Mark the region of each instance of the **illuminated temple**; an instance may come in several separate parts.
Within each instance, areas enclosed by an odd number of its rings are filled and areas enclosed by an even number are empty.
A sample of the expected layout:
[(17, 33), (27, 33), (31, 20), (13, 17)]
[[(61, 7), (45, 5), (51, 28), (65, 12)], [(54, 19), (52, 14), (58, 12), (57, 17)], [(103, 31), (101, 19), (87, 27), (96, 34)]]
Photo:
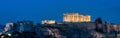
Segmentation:
[(63, 17), (63, 22), (90, 22), (91, 20), (90, 21), (91, 17), (90, 19), (91, 16), (89, 15), (85, 15), (85, 16), (81, 14), (77, 13), (65, 13)]

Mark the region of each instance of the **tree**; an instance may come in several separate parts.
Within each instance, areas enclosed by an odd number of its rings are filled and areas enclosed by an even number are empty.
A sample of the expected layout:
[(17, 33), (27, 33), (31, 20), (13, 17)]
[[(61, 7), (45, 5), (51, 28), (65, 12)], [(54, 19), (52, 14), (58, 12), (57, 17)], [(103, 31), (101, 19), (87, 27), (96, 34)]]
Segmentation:
[(107, 24), (107, 22), (106, 20), (104, 26), (107, 33), (109, 32)]
[(32, 36), (31, 32), (27, 31), (23, 31), (22, 34), (22, 38), (32, 38)]
[(99, 28), (101, 27), (97, 25), (100, 24), (102, 24), (102, 20), (101, 17), (98, 17), (95, 21), (95, 26), (96, 24), (95, 28), (96, 26), (95, 30), (99, 32), (103, 32), (103, 29)]
[(102, 20), (101, 17), (98, 17), (95, 21), (95, 23), (100, 24), (102, 24)]
[(12, 34), (12, 38), (21, 38), (21, 33), (17, 31), (13, 31)]

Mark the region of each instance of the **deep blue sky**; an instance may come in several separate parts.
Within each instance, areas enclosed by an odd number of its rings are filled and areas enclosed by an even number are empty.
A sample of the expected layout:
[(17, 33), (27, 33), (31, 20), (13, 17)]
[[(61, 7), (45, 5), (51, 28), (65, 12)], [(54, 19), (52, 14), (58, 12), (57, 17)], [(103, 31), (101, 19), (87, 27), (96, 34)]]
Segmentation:
[(92, 21), (98, 17), (102, 17), (102, 19), (107, 21), (110, 22), (120, 24), (120, 15), (119, 17), (120, 13), (120, 0), (0, 0), (0, 24), (5, 24), (7, 22), (14, 22), (18, 20), (31, 20), (35, 22), (39, 22), (43, 19), (54, 19), (58, 21), (62, 21), (62, 17), (63, 13), (70, 12), (78, 12), (82, 14), (87, 14), (91, 15), (92, 19)]

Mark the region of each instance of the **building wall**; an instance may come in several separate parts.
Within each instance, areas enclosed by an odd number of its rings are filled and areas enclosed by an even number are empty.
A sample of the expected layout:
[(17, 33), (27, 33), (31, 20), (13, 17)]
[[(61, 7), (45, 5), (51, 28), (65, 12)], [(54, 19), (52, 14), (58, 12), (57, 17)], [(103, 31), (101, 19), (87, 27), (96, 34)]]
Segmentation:
[(90, 15), (83, 16), (83, 15), (76, 13), (66, 13), (68, 14), (64, 14), (63, 19), (64, 22), (90, 22)]

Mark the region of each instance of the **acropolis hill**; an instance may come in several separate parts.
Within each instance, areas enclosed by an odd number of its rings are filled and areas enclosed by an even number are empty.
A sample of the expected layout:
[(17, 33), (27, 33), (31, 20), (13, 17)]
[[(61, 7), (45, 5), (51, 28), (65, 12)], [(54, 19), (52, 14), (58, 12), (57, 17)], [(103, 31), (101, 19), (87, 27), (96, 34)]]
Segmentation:
[(100, 18), (98, 18), (93, 22), (91, 22), (91, 16), (89, 15), (84, 15), (76, 13), (64, 13), (63, 18), (63, 22), (57, 22), (54, 20), (42, 20), (42, 23), (40, 23), (34, 24), (33, 21), (28, 20), (24, 20), (15, 22), (6, 23), (5, 29), (4, 27), (0, 35), (1, 38), (120, 38), (120, 25), (110, 23), (102, 21), (102, 18), (98, 17)]

